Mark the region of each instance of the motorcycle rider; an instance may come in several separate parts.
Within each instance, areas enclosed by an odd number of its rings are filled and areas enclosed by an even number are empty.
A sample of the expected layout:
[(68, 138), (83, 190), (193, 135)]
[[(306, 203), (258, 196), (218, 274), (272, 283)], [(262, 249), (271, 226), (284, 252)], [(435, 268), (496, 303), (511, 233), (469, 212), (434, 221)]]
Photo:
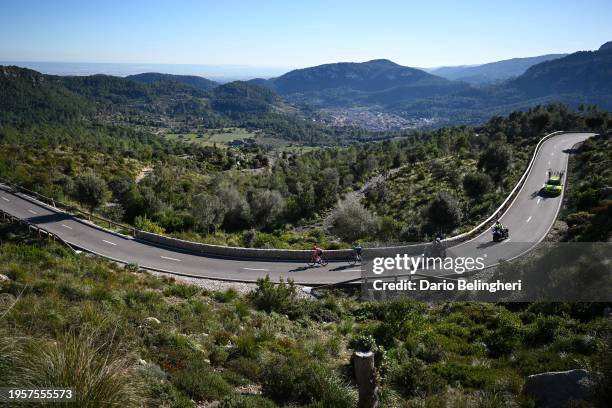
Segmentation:
[(495, 223), (492, 228), (493, 233), (499, 233), (503, 232), (503, 226), (499, 220), (496, 220)]

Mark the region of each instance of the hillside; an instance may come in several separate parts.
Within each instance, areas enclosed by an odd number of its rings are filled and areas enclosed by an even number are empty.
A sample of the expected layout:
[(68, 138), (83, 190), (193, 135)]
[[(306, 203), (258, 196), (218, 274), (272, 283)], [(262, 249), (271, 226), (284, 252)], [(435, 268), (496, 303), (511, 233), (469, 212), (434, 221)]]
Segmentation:
[(435, 76), (414, 68), (405, 67), (384, 59), (359, 63), (341, 63), (327, 64), (309, 68), (295, 70), (276, 78), (267, 81), (269, 86), (290, 100), (298, 101), (318, 105), (328, 106), (382, 103), (389, 103), (404, 100), (411, 100), (426, 97), (447, 95), (465, 89), (466, 85)]
[(32, 70), (11, 66), (0, 66), (0, 126), (13, 125), (20, 126), (35, 123), (75, 120), (93, 114), (94, 108), (92, 104), (84, 98), (75, 94), (49, 77)]
[(535, 57), (515, 58), (478, 65), (464, 66), (448, 66), (429, 69), (425, 69), (426, 72), (451, 80), (463, 81), (476, 86), (480, 86), (498, 82), (512, 78), (521, 75), (530, 67), (539, 63), (564, 57), (568, 54), (549, 54)]
[(403, 299), (361, 302), (345, 295), (328, 293), (321, 300), (307, 297), (293, 284), (276, 285), (263, 279), (254, 287), (233, 288), (204, 281), (198, 286), (170, 277), (157, 277), (141, 271), (137, 265), (120, 266), (105, 260), (75, 254), (57, 244), (31, 240), (13, 224), (0, 225), (0, 386), (36, 388), (50, 384), (69, 384), (76, 394), (75, 406), (178, 407), (217, 406), (221, 408), (327, 407), (350, 408), (357, 406), (357, 391), (350, 358), (353, 350), (377, 352), (381, 407), (447, 406), (480, 407), (536, 406), (534, 401), (520, 393), (524, 377), (535, 373), (583, 368), (602, 370), (602, 385), (610, 384), (608, 331), (611, 322), (601, 315), (606, 304), (488, 304), (475, 302), (428, 304)]
[(148, 83), (147, 84), (165, 81), (174, 81), (182, 83), (201, 90), (207, 91), (212, 89), (219, 85), (217, 82), (202, 77), (191, 75), (178, 75), (158, 73), (151, 72), (149, 73), (145, 73), (127, 76), (126, 79), (139, 82)]
[[(271, 89), (246, 82), (233, 82), (205, 91), (179, 81), (160, 81), (144, 82), (106, 75), (78, 76), (61, 76), (45, 75), (25, 68), (0, 66), (0, 90), (1, 102), (0, 125), (22, 125), (27, 126), (78, 121), (85, 119), (129, 127), (156, 133), (196, 132), (227, 127), (243, 127), (253, 131), (261, 130), (264, 136), (295, 141), (305, 141), (309, 143), (338, 142), (332, 130), (303, 119), (298, 110), (292, 107)], [(346, 135), (350, 137), (352, 132), (346, 131)]]
[(527, 98), (542, 97), (555, 98), (574, 103), (596, 103), (605, 108), (612, 108), (612, 47), (607, 43), (596, 51), (581, 51), (556, 60), (548, 61), (531, 67), (521, 76), (506, 83), (507, 88), (519, 90)]

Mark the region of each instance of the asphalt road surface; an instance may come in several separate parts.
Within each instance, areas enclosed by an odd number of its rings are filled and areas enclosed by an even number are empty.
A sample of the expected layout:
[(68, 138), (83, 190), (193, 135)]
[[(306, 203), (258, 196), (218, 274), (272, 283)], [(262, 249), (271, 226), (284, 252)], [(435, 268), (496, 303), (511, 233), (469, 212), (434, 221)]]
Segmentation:
[[(0, 209), (14, 216), (40, 226), (78, 248), (124, 263), (132, 262), (149, 269), (193, 276), (228, 280), (253, 281), (268, 274), (272, 280), (277, 281), (280, 277), (293, 279), (297, 283), (314, 285), (339, 282), (357, 278), (362, 274), (359, 267), (351, 267), (341, 262), (333, 262), (325, 267), (308, 268), (304, 263), (292, 262), (241, 260), (208, 257), (170, 249), (124, 237), (102, 230), (62, 212), (55, 211), (47, 206), (23, 198), (0, 186)], [(509, 208), (499, 220), (509, 228), (511, 236), (509, 240), (499, 243), (491, 243), (491, 233), (487, 231), (473, 239), (449, 249), (454, 256), (481, 256), (486, 254), (486, 265), (496, 264), (501, 259), (509, 260), (521, 255), (543, 239), (551, 228), (558, 214), (562, 197), (547, 198), (539, 196), (538, 192), (546, 179), (548, 169), (566, 171), (570, 152), (573, 146), (593, 135), (588, 133), (565, 133), (551, 138), (542, 144), (533, 168), (520, 192)]]

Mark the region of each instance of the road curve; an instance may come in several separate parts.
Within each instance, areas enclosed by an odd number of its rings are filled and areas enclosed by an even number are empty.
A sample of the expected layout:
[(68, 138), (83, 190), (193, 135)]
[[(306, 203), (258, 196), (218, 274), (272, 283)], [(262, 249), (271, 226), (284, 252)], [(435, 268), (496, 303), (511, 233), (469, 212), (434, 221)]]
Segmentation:
[[(0, 209), (16, 217), (37, 225), (60, 237), (71, 245), (107, 258), (126, 263), (133, 262), (144, 268), (178, 274), (226, 280), (253, 281), (268, 274), (271, 279), (292, 278), (297, 283), (312, 285), (340, 282), (360, 277), (361, 273), (359, 267), (350, 267), (342, 263), (331, 263), (326, 267), (309, 268), (302, 263), (296, 262), (241, 260), (208, 257), (157, 246), (109, 232), (29, 198), (13, 192), (9, 189), (0, 185)], [(542, 240), (551, 228), (557, 216), (563, 197), (545, 198), (537, 195), (545, 180), (548, 169), (566, 171), (570, 148), (592, 136), (592, 133), (564, 133), (552, 137), (542, 143), (533, 167), (520, 191), (508, 209), (500, 218), (501, 222), (509, 227), (511, 232), (511, 242), (491, 244), (490, 232), (486, 231), (473, 239), (450, 248), (453, 256), (478, 256), (487, 253), (486, 265), (496, 264), (500, 259), (508, 260), (521, 255)]]

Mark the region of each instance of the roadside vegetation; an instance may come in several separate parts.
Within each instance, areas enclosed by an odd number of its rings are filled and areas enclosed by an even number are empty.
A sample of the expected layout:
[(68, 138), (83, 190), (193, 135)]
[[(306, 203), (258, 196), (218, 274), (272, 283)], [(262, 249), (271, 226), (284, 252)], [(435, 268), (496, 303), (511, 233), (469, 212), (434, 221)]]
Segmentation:
[(580, 146), (570, 160), (568, 190), (562, 217), (567, 224), (568, 228), (563, 239), (570, 241), (579, 241), (586, 242), (601, 241), (605, 242), (610, 240), (612, 232), (612, 135), (603, 133), (598, 136), (590, 139)]
[(608, 114), (594, 109), (572, 112), (562, 106), (551, 105), (492, 119), (481, 127), (458, 127), (406, 134), (396, 139), (362, 144), (320, 147), (312, 151), (294, 152), (249, 144), (240, 147), (220, 148), (188, 142), (174, 141), (122, 126), (77, 124), (35, 125), (27, 127), (4, 127), (0, 129), (0, 176), (55, 199), (73, 204), (111, 219), (153, 232), (214, 244), (266, 248), (310, 248), (315, 243), (329, 249), (350, 246), (356, 239), (368, 244), (430, 240), (437, 233), (448, 235), (461, 232), (480, 222), (502, 201), (521, 175), (536, 143), (546, 132), (561, 128), (606, 130), (610, 121)]
[(352, 350), (372, 349), (376, 352), (383, 407), (460, 406), (481, 407), (534, 406), (520, 394), (524, 376), (544, 371), (599, 367), (609, 350), (605, 335), (611, 322), (601, 314), (604, 304), (507, 304), (455, 303), (432, 305), (405, 300), (360, 303), (347, 294), (327, 293), (319, 299), (306, 299), (291, 282), (277, 285), (264, 278), (249, 295), (241, 295), (231, 288), (219, 293), (144, 273), (131, 266), (122, 268), (103, 260), (74, 254), (59, 245), (30, 240), (8, 225), (1, 226), (0, 273), (9, 278), (0, 284), (0, 386), (56, 384), (74, 387), (80, 406), (98, 406), (103, 403), (123, 406), (188, 407), (219, 400), (219, 407), (355, 407), (356, 395), (350, 360)]

